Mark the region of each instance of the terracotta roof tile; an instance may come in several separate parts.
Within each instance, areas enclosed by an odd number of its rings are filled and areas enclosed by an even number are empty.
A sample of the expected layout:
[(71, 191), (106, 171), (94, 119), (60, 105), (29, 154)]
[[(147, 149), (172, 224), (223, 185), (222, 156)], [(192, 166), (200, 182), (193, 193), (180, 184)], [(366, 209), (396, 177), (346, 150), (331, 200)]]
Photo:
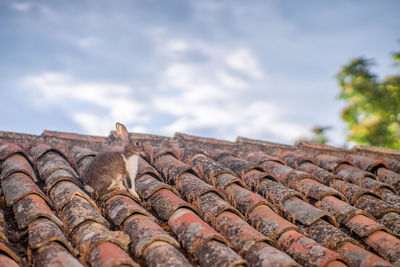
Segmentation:
[(17, 173), (23, 173), (29, 176), (32, 180), (36, 182), (38, 181), (35, 174), (33, 169), (26, 157), (20, 154), (14, 154), (10, 156), (3, 162), (1, 175), (2, 179), (5, 179), (12, 174)]
[[(141, 215), (139, 214), (131, 216), (124, 222), (123, 227), (124, 230), (131, 238), (132, 245), (131, 246), (133, 254), (137, 257), (141, 257), (149, 248), (151, 244), (162, 241), (164, 247), (171, 246), (176, 249), (168, 248), (168, 251), (174, 251), (179, 247), (179, 243), (172, 237), (163, 230), (159, 224), (152, 219), (147, 216)], [(174, 254), (180, 254), (177, 250)]]
[(181, 134), (176, 134), (173, 138), (152, 135), (130, 134), (130, 138), (142, 142), (144, 151), (139, 159), (136, 189), (141, 199), (130, 195), (127, 191), (116, 190), (101, 196), (89, 195), (83, 187), (81, 177), (86, 166), (101, 152), (122, 149), (115, 131), (108, 138), (58, 132), (44, 131), (41, 136), (0, 132), (1, 199), (0, 220), (0, 264), (46, 266), (66, 265), (75, 266), (189, 266), (193, 265), (208, 266), (345, 266), (387, 266), (400, 264), (400, 152), (366, 147), (355, 147), (350, 150), (301, 142), (292, 146), (242, 138), (230, 142)]
[(367, 250), (351, 243), (346, 243), (338, 249), (337, 252), (347, 258), (356, 266), (356, 265), (361, 266), (393, 266), (388, 262), (386, 261)]
[(1, 180), (1, 184), (4, 194), (5, 200), (7, 205), (10, 206), (14, 205), (17, 201), (30, 194), (35, 194), (39, 196), (44, 200), (51, 206), (52, 204), (48, 198), (40, 189), (35, 183), (32, 178), (23, 173), (14, 173), (5, 178)]
[(49, 245), (53, 242), (57, 242), (61, 244), (66, 248), (67, 248), (70, 253), (76, 254), (76, 252), (64, 235), (59, 227), (52, 221), (46, 218), (40, 218), (32, 222), (28, 227), (28, 242), (29, 246), (33, 251), (47, 245)]
[[(0, 245), (0, 255), (3, 255), (10, 259), (10, 260), (7, 259), (3, 257), (3, 261), (6, 262), (11, 262), (9, 263), (15, 262), (19, 264), (23, 263), (22, 259), (20, 257), (14, 250), (15, 249), (11, 249), (8, 242), (4, 243), (1, 242)], [(5, 266), (7, 266), (6, 264)]]
[(0, 254), (0, 266), (11, 266), (9, 267), (19, 266), (16, 262), (7, 256), (3, 254)]
[(365, 242), (369, 245), (382, 256), (390, 262), (395, 266), (398, 266), (400, 263), (400, 243), (398, 239), (384, 231), (376, 231), (365, 239)]
[(127, 253), (126, 253), (118, 246), (113, 243), (109, 242), (104, 242), (97, 246), (90, 252), (89, 261), (92, 266), (102, 266), (106, 267), (121, 266), (126, 266), (139, 267), (140, 265), (132, 260)]
[(187, 258), (186, 258), (174, 247), (167, 243), (160, 241), (155, 241), (148, 246), (144, 252), (145, 263), (149, 266), (158, 266), (162, 267), (173, 266), (181, 267), (192, 266)]
[(35, 220), (41, 217), (44, 217), (49, 219), (56, 223), (61, 228), (63, 223), (62, 223), (59, 218), (55, 216), (46, 203), (41, 197), (35, 194), (29, 194), (16, 202), (13, 206), (15, 216), (18, 226), (21, 230), (26, 228), (31, 223)]
[(34, 254), (35, 261), (34, 262), (36, 266), (80, 266), (84, 267), (76, 258), (67, 251), (63, 246), (56, 242), (52, 242), (51, 244), (42, 247), (35, 251)]
[(376, 173), (377, 173), (378, 179), (381, 181), (391, 185), (396, 189), (399, 194), (400, 190), (400, 174), (396, 173), (385, 168), (379, 168)]
[(295, 231), (287, 231), (279, 238), (278, 244), (283, 247), (288, 247), (288, 253), (294, 256), (295, 259), (300, 263), (304, 265), (311, 266), (327, 266), (331, 263), (338, 260), (343, 261), (347, 260), (338, 254), (322, 246), (313, 240)]

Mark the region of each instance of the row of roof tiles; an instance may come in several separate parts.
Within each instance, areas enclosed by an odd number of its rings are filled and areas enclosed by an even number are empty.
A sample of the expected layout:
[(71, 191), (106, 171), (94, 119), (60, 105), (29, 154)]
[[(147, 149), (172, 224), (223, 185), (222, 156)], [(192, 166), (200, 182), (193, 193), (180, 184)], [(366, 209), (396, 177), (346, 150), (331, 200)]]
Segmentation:
[(358, 266), (387, 266), (400, 264), (399, 215), (399, 191), (400, 176), (392, 166), (397, 166), (393, 159), (390, 166), (382, 160), (350, 155), (345, 158), (322, 153), (318, 156), (303, 154), (283, 146), (263, 142), (235, 145), (234, 150), (231, 143), (182, 135), (172, 139), (148, 136), (133, 136), (145, 144), (145, 150), (140, 161), (136, 187), (142, 201), (125, 192), (117, 191), (94, 200), (83, 191), (80, 179), (83, 170), (98, 152), (87, 148), (102, 142), (104, 150), (116, 144), (90, 139), (74, 144), (78, 138), (70, 139), (65, 134), (42, 145), (38, 141), (6, 143), (0, 146), (0, 159), (2, 163), (1, 185), (6, 206), (0, 229), (2, 260), (19, 264), (33, 263), (38, 266), (66, 263), (73, 265), (112, 266), (120, 264), (157, 266), (164, 265), (187, 266), (193, 264), (219, 266), (249, 265), (254, 266), (329, 266), (353, 265)]

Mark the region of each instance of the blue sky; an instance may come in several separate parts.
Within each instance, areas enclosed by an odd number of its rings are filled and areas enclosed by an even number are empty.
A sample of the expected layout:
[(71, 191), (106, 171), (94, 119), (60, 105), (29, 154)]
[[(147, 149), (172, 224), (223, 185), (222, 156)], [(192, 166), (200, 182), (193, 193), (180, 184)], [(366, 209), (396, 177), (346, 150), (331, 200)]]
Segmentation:
[(45, 129), (107, 136), (117, 121), (125, 123), (130, 131), (171, 136), (176, 131), (192, 134), (231, 140), (241, 136), (285, 143), (291, 143), (307, 135), (313, 126), (332, 126), (329, 135), (332, 144), (341, 145), (345, 140), (345, 126), (339, 115), (344, 104), (337, 99), (339, 89), (334, 76), (352, 57), (363, 56), (375, 59), (378, 64), (373, 70), (382, 75), (394, 73), (389, 53), (400, 49), (397, 41), (400, 37), (399, 1), (393, 1), (180, 1), (102, 1), (32, 1), (0, 0), (0, 130), (39, 134)]

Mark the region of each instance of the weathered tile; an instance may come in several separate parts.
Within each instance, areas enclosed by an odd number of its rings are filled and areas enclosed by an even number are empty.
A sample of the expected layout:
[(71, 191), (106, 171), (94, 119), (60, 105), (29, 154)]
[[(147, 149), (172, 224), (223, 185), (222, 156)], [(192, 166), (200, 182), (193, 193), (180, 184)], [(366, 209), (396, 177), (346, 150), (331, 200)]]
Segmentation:
[(54, 267), (63, 266), (80, 267), (84, 266), (74, 257), (61, 245), (56, 242), (52, 242), (50, 245), (44, 246), (40, 248), (34, 252), (35, 264), (37, 266), (45, 266)]
[(16, 252), (6, 245), (6, 243), (1, 243), (0, 241), (0, 255), (4, 255), (10, 258), (15, 262), (19, 264), (21, 264), (23, 263), (21, 258), (20, 257)]
[(258, 189), (258, 193), (259, 193), (276, 206), (281, 209), (283, 202), (290, 198), (295, 197), (302, 199), (304, 199), (303, 195), (300, 193), (294, 190), (290, 189), (283, 185), (274, 181), (269, 180), (265, 180), (259, 185)]
[(168, 183), (175, 180), (179, 175), (185, 172), (190, 172), (192, 168), (178, 160), (173, 156), (169, 154), (167, 154), (155, 160), (155, 166), (157, 170), (161, 173)]
[(310, 180), (311, 179), (318, 181), (318, 178), (310, 174), (300, 171), (293, 169), (290, 167), (274, 162), (267, 162), (262, 165), (267, 169), (268, 173), (272, 174), (279, 182), (293, 189), (299, 189), (297, 185), (303, 180), (306, 179)]
[(83, 223), (76, 228), (73, 234), (73, 240), (80, 253), (80, 256), (85, 259), (91, 252), (94, 248), (105, 242), (110, 242), (118, 245), (121, 249), (126, 251), (130, 242), (130, 239), (128, 235), (120, 231), (111, 231), (103, 225), (92, 221), (88, 221)]
[(140, 177), (146, 174), (158, 178), (158, 180), (162, 180), (160, 173), (144, 159), (141, 157), (139, 157), (138, 168), (137, 173), (137, 177)]
[(382, 199), (386, 202), (390, 204), (397, 209), (400, 209), (400, 196), (392, 192), (392, 191), (385, 188), (381, 188), (378, 193), (382, 196)]
[(293, 168), (298, 169), (302, 164), (307, 162), (313, 164), (315, 164), (310, 158), (303, 154), (294, 152), (292, 151), (283, 151), (279, 156), (287, 165)]
[(15, 217), (19, 228), (24, 229), (32, 222), (36, 219), (40, 217), (44, 217), (49, 219), (56, 223), (60, 227), (62, 227), (62, 223), (53, 213), (47, 205), (45, 201), (39, 196), (35, 194), (30, 194), (17, 201), (13, 206)]
[(7, 158), (14, 154), (18, 154), (18, 153), (27, 157), (28, 158), (29, 158), (28, 155), (26, 155), (25, 151), (19, 146), (15, 144), (11, 143), (3, 143), (1, 144), (0, 145), (0, 161), (4, 161)]
[(364, 210), (376, 218), (379, 218), (386, 214), (390, 212), (395, 212), (400, 213), (400, 209), (397, 209), (384, 201), (375, 197), (375, 196), (368, 195), (364, 195), (360, 197), (359, 197), (357, 201), (354, 204), (354, 206), (360, 209)]
[(247, 185), (238, 177), (229, 173), (222, 173), (215, 177), (215, 187), (220, 190), (222, 191), (228, 186), (235, 183), (236, 184), (238, 184), (244, 187), (245, 188), (247, 188)]
[(58, 155), (66, 160), (68, 159), (68, 153), (61, 147), (54, 147), (50, 145), (42, 143), (40, 143), (32, 148), (30, 151), (32, 156), (34, 160), (34, 162), (36, 162), (43, 156), (47, 153), (54, 153)]
[(57, 242), (61, 244), (66, 248), (72, 253), (76, 253), (75, 252), (70, 243), (69, 243), (59, 227), (52, 221), (45, 218), (39, 218), (32, 222), (28, 227), (28, 241), (29, 247), (33, 250), (38, 249), (44, 246), (48, 245), (53, 242)]
[(58, 183), (52, 188), (52, 189), (49, 194), (50, 198), (53, 202), (54, 206), (57, 210), (61, 210), (65, 205), (77, 196), (84, 199), (98, 211), (99, 211), (99, 209), (94, 201), (81, 189), (75, 184), (68, 181), (62, 181)]
[(66, 229), (71, 232), (74, 231), (75, 227), (86, 221), (90, 221), (97, 222), (104, 225), (109, 226), (109, 223), (101, 215), (86, 199), (79, 196), (75, 196), (74, 198), (67, 203), (63, 208), (61, 212), (61, 217), (65, 225)]
[(219, 241), (223, 243), (228, 244), (226, 240), (222, 235), (218, 233), (207, 224), (203, 221), (192, 211), (185, 208), (181, 208), (174, 212), (174, 214), (168, 219), (168, 224), (179, 240), (188, 252), (192, 254), (196, 252), (199, 248), (208, 242), (212, 240)]
[(91, 266), (113, 267), (116, 266), (124, 266), (139, 267), (140, 265), (132, 260), (126, 252), (125, 252), (117, 245), (113, 243), (109, 242), (104, 242), (97, 246), (90, 252), (89, 259)]
[(92, 150), (84, 147), (74, 146), (71, 150), (72, 154), (73, 153), (75, 161), (79, 166), (79, 162), (84, 158), (90, 156), (95, 156), (99, 153), (97, 152)]
[(334, 196), (342, 200), (347, 201), (346, 197), (341, 193), (335, 189), (324, 185), (312, 179), (307, 178), (297, 182), (295, 186), (296, 190), (304, 194), (306, 197), (311, 198), (314, 200), (321, 200), (327, 196)]
[(385, 168), (379, 168), (377, 171), (377, 175), (379, 180), (392, 186), (396, 189), (399, 194), (400, 190), (400, 174), (394, 172)]
[(96, 196), (96, 201), (103, 203), (115, 196), (124, 196), (129, 198), (138, 203), (142, 202), (141, 201), (139, 196), (133, 195), (125, 189), (122, 189), (116, 188), (109, 191), (99, 196)]
[(264, 242), (258, 242), (251, 247), (246, 253), (244, 257), (246, 258), (250, 266), (258, 266), (262, 267), (273, 266), (300, 266), (298, 263), (285, 253), (271, 246)]
[(204, 150), (198, 147), (193, 146), (189, 146), (181, 147), (177, 146), (176, 150), (177, 150), (179, 154), (178, 158), (185, 163), (189, 165), (193, 165), (192, 162), (193, 158), (197, 157), (198, 156), (209, 156), (209, 154)]
[(124, 222), (123, 227), (124, 231), (130, 236), (132, 244), (131, 243), (132, 252), (136, 257), (140, 257), (143, 253), (146, 248), (152, 244), (156, 242), (161, 241), (165, 242), (177, 248), (180, 247), (179, 243), (171, 236), (166, 233), (155, 221), (146, 216), (138, 214), (130, 217)]
[(241, 176), (247, 172), (253, 169), (259, 170), (261, 171), (265, 171), (261, 165), (257, 164), (244, 160), (241, 159), (228, 154), (227, 154), (222, 157), (220, 157), (217, 161), (233, 171), (236, 175)]
[(347, 164), (341, 164), (335, 169), (337, 169), (336, 174), (339, 175), (344, 178), (347, 182), (359, 185), (361, 185), (360, 182), (364, 177), (369, 177), (375, 179), (376, 177), (372, 173), (365, 171), (353, 166), (351, 166)]
[(375, 195), (376, 197), (380, 197), (374, 193), (373, 192), (373, 191), (345, 181), (335, 179), (331, 181), (329, 185), (344, 195), (351, 204), (354, 204), (361, 196), (366, 195)]
[(37, 161), (36, 165), (40, 176), (43, 180), (46, 180), (47, 176), (51, 174), (53, 172), (59, 169), (61, 169), (65, 170), (77, 178), (78, 176), (74, 169), (73, 169), (68, 161), (59, 154), (55, 152), (49, 151), (51, 152), (47, 152)]
[[(217, 187), (218, 188), (224, 188), (230, 183), (234, 180), (239, 182), (240, 180), (235, 175), (232, 170), (227, 168), (221, 164), (204, 155), (201, 155), (196, 157), (191, 161), (193, 165), (198, 171), (200, 175), (207, 183)], [(231, 178), (224, 182), (221, 180), (218, 182), (216, 178), (225, 174), (225, 176)]]
[(396, 173), (400, 173), (400, 161), (392, 159), (387, 157), (382, 157), (384, 158), (380, 158), (389, 166), (390, 170), (391, 170)]
[(281, 235), (277, 242), (287, 253), (293, 257), (296, 261), (305, 266), (327, 266), (331, 262), (338, 260), (345, 260), (343, 257), (333, 251), (326, 248), (322, 246), (313, 240), (295, 231), (287, 231)]
[(354, 233), (358, 236), (363, 238), (369, 236), (373, 233), (380, 230), (386, 230), (386, 228), (381, 224), (373, 220), (372, 219), (362, 215), (356, 215), (344, 224), (350, 229), (350, 231)]
[(1, 179), (5, 179), (6, 178), (10, 175), (17, 172), (19, 173), (23, 173), (27, 175), (32, 178), (32, 180), (36, 182), (38, 181), (35, 173), (31, 165), (27, 159), (26, 157), (21, 154), (17, 153), (12, 155), (5, 160), (2, 164)]
[(125, 219), (134, 214), (141, 214), (147, 216), (152, 219), (156, 221), (156, 219), (148, 212), (141, 206), (136, 202), (130, 198), (123, 195), (117, 195), (112, 197), (105, 202), (105, 211), (111, 220), (116, 226), (120, 226), (124, 221)]
[(387, 267), (392, 266), (389, 262), (365, 249), (355, 245), (351, 243), (346, 243), (340, 247), (336, 252), (340, 254), (347, 258), (353, 265), (357, 267), (368, 266), (378, 266)]
[(215, 224), (215, 220), (218, 215), (225, 211), (228, 211), (233, 213), (244, 219), (243, 215), (237, 210), (224, 200), (218, 195), (212, 192), (208, 192), (210, 193), (205, 194), (200, 197), (196, 203), (197, 204), (197, 208), (201, 210), (201, 215), (208, 224), (213, 225)]
[(148, 174), (145, 174), (135, 179), (136, 191), (141, 197), (142, 199), (146, 200), (153, 195), (153, 194), (162, 189), (166, 189), (171, 191), (179, 195), (179, 194), (175, 188), (169, 185), (162, 182), (153, 176)]
[(345, 158), (355, 164), (358, 167), (364, 170), (369, 171), (373, 173), (380, 167), (389, 168), (389, 167), (384, 161), (368, 157), (352, 154), (350, 154)]
[(34, 182), (32, 178), (23, 173), (14, 173), (5, 179), (1, 180), (1, 183), (6, 203), (8, 206), (12, 206), (14, 204), (19, 200), (24, 197), (30, 194), (35, 194), (39, 196), (44, 200), (51, 206), (52, 204), (48, 197), (44, 194)]
[(217, 219), (215, 225), (216, 230), (224, 235), (229, 241), (232, 245), (232, 247), (242, 255), (252, 247), (255, 243), (260, 242), (268, 242), (272, 243), (272, 240), (268, 238), (256, 230), (250, 225), (245, 221), (236, 215), (230, 212), (223, 212)]
[(323, 218), (335, 225), (337, 224), (336, 219), (328, 213), (309, 204), (303, 200), (296, 197), (292, 197), (292, 198), (285, 200), (282, 205), (282, 209), (287, 216), (294, 219), (304, 225), (308, 226), (314, 223), (319, 219)]
[(261, 151), (245, 151), (247, 152), (240, 153), (240, 157), (245, 159), (246, 160), (257, 164), (261, 164), (261, 163), (270, 161), (286, 165), (286, 163), (280, 159), (276, 157), (269, 155)]
[(328, 185), (331, 180), (336, 179), (343, 180), (343, 178), (316, 165), (308, 162), (304, 162), (304, 163), (300, 165), (298, 169), (307, 173), (309, 173), (319, 178), (320, 181), (324, 184)]
[(13, 260), (7, 256), (3, 254), (0, 254), (0, 266), (9, 267), (18, 267), (19, 265)]
[(378, 231), (366, 237), (365, 242), (373, 248), (377, 253), (390, 262), (395, 266), (400, 266), (400, 240), (397, 238), (383, 231)]
[(196, 200), (202, 195), (210, 192), (214, 192), (222, 197), (223, 195), (221, 192), (212, 186), (201, 180), (201, 179), (191, 173), (185, 172), (180, 175), (178, 180), (175, 184), (175, 186), (181, 194), (185, 196), (186, 199), (190, 202), (192, 202)]
[(392, 231), (392, 233), (398, 237), (400, 237), (400, 215), (399, 213), (391, 212), (382, 216), (378, 221), (382, 224), (384, 225)]
[[(387, 263), (375, 253), (396, 264), (400, 264), (397, 257), (399, 238), (399, 202), (400, 175), (392, 171), (400, 162), (388, 159), (376, 160), (372, 155), (326, 146), (292, 146), (261, 142), (230, 142), (201, 138), (177, 138), (143, 136), (134, 134), (130, 138), (144, 142), (146, 159), (140, 157), (136, 189), (145, 202), (146, 207), (164, 221), (170, 221), (168, 226), (158, 221), (136, 201), (124, 192), (115, 191), (97, 200), (115, 227), (122, 228), (132, 240), (132, 253), (146, 266), (190, 266), (190, 262), (199, 266), (264, 265), (297, 265), (292, 258), (269, 244), (284, 250), (296, 247), (291, 253), (301, 264), (310, 266), (313, 259), (307, 256), (309, 237), (344, 256), (355, 266), (377, 263), (387, 267)], [(98, 152), (122, 148), (115, 134), (99, 143), (93, 143), (95, 139), (63, 139), (52, 135), (38, 138), (29, 136), (27, 140), (15, 141), (27, 148), (46, 141), (32, 150), (33, 160), (19, 147), (12, 144), (0, 146), (0, 158), (4, 177), (17, 174), (27, 177), (36, 175), (29, 161), (36, 163), (35, 167), (46, 185), (45, 189), (64, 222), (62, 226), (79, 243), (80, 239), (87, 237), (86, 241), (77, 245), (82, 251), (82, 263), (95, 266), (102, 264), (132, 264), (131, 259), (116, 242), (105, 238), (106, 233), (110, 233), (109, 224), (101, 215), (94, 201), (83, 190), (76, 172), (82, 174), (86, 166)], [(45, 196), (32, 181), (24, 180), (21, 186), (10, 185), (17, 193), (2, 185), (2, 192), (13, 207), (19, 229), (19, 238), (13, 237), (14, 218), (6, 220), (0, 229), (0, 239), (7, 241), (5, 232), (17, 242), (21, 242), (24, 233), (28, 233), (27, 240), (34, 261), (41, 266), (39, 259), (48, 260), (50, 266), (65, 262), (71, 265), (77, 261), (68, 250), (65, 238), (57, 225), (57, 219), (44, 203)], [(25, 206), (33, 207), (35, 212), (25, 210), (23, 215), (16, 210), (22, 200), (31, 195), (40, 199)], [(225, 236), (220, 240), (206, 231), (200, 231), (193, 216), (202, 222), (201, 227), (211, 225)], [(289, 234), (300, 237), (285, 247), (276, 244)], [(182, 210), (187, 211), (179, 223), (180, 229), (172, 221), (173, 215)], [(325, 265), (334, 266), (343, 266), (343, 259), (334, 257)], [(324, 219), (336, 225), (330, 214), (340, 222), (343, 231), (352, 233), (351, 238)], [(229, 247), (227, 238), (245, 260)], [(72, 146), (73, 161), (65, 151)], [(177, 236), (184, 246), (182, 250), (173, 236)], [(304, 201), (305, 195), (310, 203), (326, 212), (321, 211)], [(278, 215), (274, 210), (286, 215), (286, 220)], [(357, 241), (367, 245), (366, 249), (360, 247)], [(97, 239), (91, 235), (105, 235)], [(257, 240), (256, 234), (266, 239)], [(181, 192), (187, 203), (180, 196), (177, 189)], [(347, 197), (354, 206), (346, 202)], [(55, 259), (49, 258), (52, 252)], [(168, 233), (172, 228), (174, 235)]]
[(350, 204), (338, 199), (338, 198), (331, 196), (327, 196), (329, 197), (326, 197), (322, 200), (317, 202), (315, 206), (332, 214), (340, 224), (344, 224), (351, 218), (356, 215), (360, 214), (371, 217), (368, 213), (362, 210), (356, 208), (350, 205)]
[(343, 159), (339, 158), (335, 156), (325, 154), (321, 154), (317, 156), (314, 159), (317, 164), (324, 169), (332, 172), (336, 174), (336, 168), (340, 165), (346, 165), (353, 166), (353, 165), (350, 161)]
[(360, 179), (358, 184), (362, 187), (365, 188), (372, 190), (374, 192), (378, 192), (382, 189), (387, 189), (393, 192), (396, 192), (396, 190), (390, 185), (372, 178), (370, 177), (364, 177)]
[(46, 188), (47, 191), (50, 191), (55, 184), (61, 181), (66, 181), (71, 182), (78, 186), (78, 187), (82, 187), (83, 186), (80, 181), (69, 172), (63, 169), (58, 169), (48, 175), (45, 180)]
[(192, 266), (188, 260), (174, 247), (167, 243), (161, 241), (157, 241), (147, 246), (144, 252), (144, 257), (146, 261), (147, 266), (152, 267), (171, 267), (169, 266), (183, 267)]
[(270, 174), (267, 174), (266, 172), (255, 169), (252, 169), (241, 176), (242, 179), (247, 186), (249, 188), (254, 191), (255, 190), (265, 181), (276, 181), (276, 178)]
[(316, 241), (320, 244), (332, 250), (335, 250), (342, 245), (349, 242), (358, 245), (360, 244), (354, 239), (346, 234), (342, 231), (325, 221), (320, 219), (316, 221), (316, 222), (309, 226), (304, 228), (305, 232), (307, 233), (309, 237)]
[(236, 207), (246, 216), (255, 208), (260, 205), (269, 205), (265, 198), (261, 197), (261, 196), (250, 191), (236, 184), (231, 184), (231, 185), (225, 188), (225, 195), (226, 193), (228, 199), (231, 199), (230, 203), (234, 202)]
[(195, 256), (198, 261), (200, 266), (222, 266), (220, 267), (246, 266), (248, 265), (246, 260), (241, 257), (235, 252), (227, 246), (217, 241), (212, 240), (207, 243), (200, 248), (195, 252)]
[(179, 197), (173, 192), (167, 189), (163, 189), (156, 192), (149, 200), (150, 203), (153, 209), (159, 217), (163, 220), (167, 221), (174, 212), (178, 209), (184, 207), (192, 210), (198, 212), (196, 208)]
[(290, 230), (300, 231), (298, 227), (294, 224), (288, 221), (281, 217), (277, 214), (268, 206), (263, 205), (257, 207), (249, 213), (248, 218), (251, 223), (257, 230), (273, 240), (276, 240), (283, 233)]

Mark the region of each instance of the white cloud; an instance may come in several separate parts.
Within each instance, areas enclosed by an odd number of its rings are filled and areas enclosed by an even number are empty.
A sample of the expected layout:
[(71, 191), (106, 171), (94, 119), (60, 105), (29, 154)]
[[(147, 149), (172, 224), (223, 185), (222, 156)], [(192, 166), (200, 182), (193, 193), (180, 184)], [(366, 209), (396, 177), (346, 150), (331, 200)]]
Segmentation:
[(12, 2), (9, 7), (13, 10), (17, 11), (18, 12), (24, 12), (37, 11), (42, 15), (44, 15), (49, 18), (54, 18), (55, 16), (54, 12), (49, 7), (39, 3), (31, 2), (24, 2), (18, 1), (20, 2)]
[(225, 71), (223, 70), (218, 70), (216, 74), (217, 77), (221, 85), (224, 87), (235, 89), (241, 89), (248, 88), (248, 83), (242, 79), (236, 77), (231, 75)]
[(167, 49), (168, 49), (175, 52), (183, 52), (189, 49), (189, 45), (184, 40), (178, 39), (174, 39), (167, 43)]
[(89, 36), (86, 37), (78, 38), (72, 40), (72, 42), (76, 44), (78, 46), (82, 48), (88, 49), (86, 48), (91, 48), (98, 44), (98, 42), (99, 42), (97, 38)]
[[(286, 110), (255, 96), (248, 96), (252, 92), (249, 90), (262, 75), (262, 71), (250, 50), (246, 48), (235, 50), (229, 50), (222, 54), (209, 54), (210, 58), (208, 62), (194, 63), (185, 63), (179, 62), (168, 65), (165, 69), (164, 75), (160, 82), (165, 93), (170, 89), (176, 89), (173, 94), (161, 93), (154, 97), (151, 105), (159, 112), (177, 117), (174, 121), (162, 127), (163, 134), (171, 135), (176, 131), (194, 133), (204, 129), (216, 137), (233, 140), (239, 135), (256, 138), (262, 138), (268, 136), (281, 140), (292, 142), (307, 131), (304, 127), (284, 120)], [(239, 77), (229, 70), (234, 69), (248, 75), (244, 77)], [(208, 47), (204, 50), (211, 51), (213, 47)]]
[(21, 12), (23, 12), (28, 11), (34, 7), (34, 4), (29, 2), (14, 2), (10, 4), (11, 9)]
[(76, 123), (82, 127), (87, 134), (107, 135), (116, 121), (120, 121), (127, 124), (127, 126), (147, 122), (149, 118), (144, 114), (145, 105), (134, 98), (133, 89), (127, 85), (112, 83), (91, 83), (79, 81), (68, 75), (60, 73), (53, 73), (49, 72), (38, 75), (28, 76), (23, 79), (25, 87), (36, 97), (33, 98), (37, 105), (43, 107), (55, 107), (64, 109)]
[(228, 55), (226, 58), (226, 62), (228, 66), (235, 70), (236, 70), (248, 75), (253, 78), (258, 78), (256, 79), (262, 78), (263, 74), (260, 68), (258, 61), (252, 53), (251, 51), (245, 48), (241, 48)]

